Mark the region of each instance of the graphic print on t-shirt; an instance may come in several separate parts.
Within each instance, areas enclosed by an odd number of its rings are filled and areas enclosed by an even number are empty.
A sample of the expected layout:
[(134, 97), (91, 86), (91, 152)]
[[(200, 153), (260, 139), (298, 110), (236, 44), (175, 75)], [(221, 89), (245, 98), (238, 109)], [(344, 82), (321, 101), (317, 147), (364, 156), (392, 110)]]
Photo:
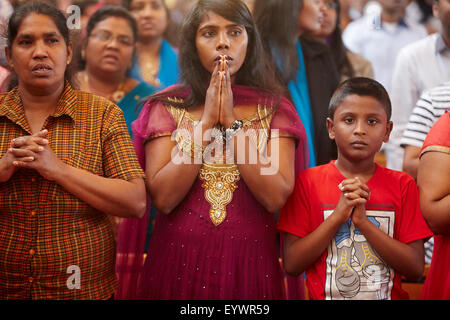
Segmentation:
[[(364, 299), (375, 300), (391, 299), (391, 293), (393, 285), (394, 270), (387, 265), (378, 255), (364, 236), (355, 226), (351, 219), (340, 227), (331, 242), (327, 250), (326, 267), (325, 299), (351, 299), (360, 300)], [(367, 210), (366, 214), (370, 221), (392, 238), (394, 234), (394, 225), (395, 215), (394, 211), (385, 211)], [(323, 210), (324, 218), (325, 219), (332, 214), (333, 210)]]

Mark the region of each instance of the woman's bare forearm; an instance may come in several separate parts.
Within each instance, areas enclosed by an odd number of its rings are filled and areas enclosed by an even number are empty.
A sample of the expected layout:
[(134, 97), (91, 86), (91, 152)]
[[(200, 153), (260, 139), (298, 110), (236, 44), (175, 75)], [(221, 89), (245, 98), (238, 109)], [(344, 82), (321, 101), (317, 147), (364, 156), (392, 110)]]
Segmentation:
[(150, 194), (153, 204), (158, 211), (164, 214), (169, 214), (183, 200), (190, 190), (198, 175), (202, 164), (202, 149), (208, 142), (195, 140), (195, 136), (203, 137), (203, 132), (213, 125), (202, 120), (194, 129), (194, 139), (188, 137), (190, 141), (194, 140), (194, 150), (183, 150), (171, 137), (161, 137), (151, 140), (145, 145), (146, 159), (146, 178), (147, 188)]
[(430, 228), (435, 234), (450, 235), (450, 182), (448, 178), (450, 174), (450, 155), (442, 152), (426, 152), (421, 158), (418, 173), (418, 177), (417, 181), (420, 198), (420, 206), (423, 214)]
[(430, 228), (433, 232), (435, 234), (450, 236), (450, 194), (449, 194), (440, 199), (427, 199), (425, 195), (421, 195), (421, 208), (424, 215)]
[(55, 176), (55, 182), (60, 185), (69, 192), (98, 210), (111, 215), (122, 217), (142, 217), (145, 212), (146, 206), (145, 185), (143, 179), (140, 178), (127, 181), (120, 179), (114, 179), (102, 177), (81, 169), (64, 164), (59, 174)]
[[(201, 167), (201, 164), (174, 163), (173, 161), (170, 161), (152, 177), (147, 179), (147, 185), (153, 204), (158, 211), (164, 214), (168, 214), (172, 212), (175, 207), (184, 199), (190, 190), (198, 175)], [(191, 161), (193, 162), (193, 159), (187, 159), (187, 163)], [(147, 177), (149, 177), (151, 173), (146, 173)]]

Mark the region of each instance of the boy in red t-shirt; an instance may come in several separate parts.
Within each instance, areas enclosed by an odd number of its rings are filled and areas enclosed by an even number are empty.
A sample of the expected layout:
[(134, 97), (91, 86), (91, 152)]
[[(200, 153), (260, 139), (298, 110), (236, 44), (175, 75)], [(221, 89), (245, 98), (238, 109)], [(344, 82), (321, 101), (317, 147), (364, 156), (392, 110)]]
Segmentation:
[(419, 279), (424, 270), (424, 240), (432, 235), (420, 211), (417, 187), (413, 179), (405, 173), (383, 168), (373, 161), (383, 142), (388, 141), (393, 125), (390, 120), (391, 106), (389, 97), (383, 86), (374, 80), (366, 78), (352, 78), (342, 83), (335, 92), (330, 102), (327, 124), (330, 138), (335, 140), (338, 148), (338, 159), (327, 164), (303, 171), (297, 178), (294, 191), (282, 211), (277, 228), (284, 233), (284, 267), (289, 274), (298, 275), (306, 271), (309, 296), (313, 299), (408, 299), (407, 293), (401, 289), (401, 274), (410, 279)]

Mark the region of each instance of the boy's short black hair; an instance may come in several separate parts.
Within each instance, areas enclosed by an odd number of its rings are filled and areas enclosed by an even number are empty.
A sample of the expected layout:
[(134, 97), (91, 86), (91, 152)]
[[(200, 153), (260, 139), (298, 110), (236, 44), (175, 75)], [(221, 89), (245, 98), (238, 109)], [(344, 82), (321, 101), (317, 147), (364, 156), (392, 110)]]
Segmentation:
[(387, 115), (388, 121), (389, 121), (391, 117), (392, 109), (391, 103), (389, 95), (384, 87), (378, 82), (372, 79), (363, 77), (355, 77), (347, 80), (341, 83), (335, 91), (330, 101), (329, 108), (329, 117), (333, 119), (336, 109), (340, 106), (342, 102), (347, 96), (352, 95), (365, 96), (369, 96), (374, 98), (381, 103), (384, 108)]

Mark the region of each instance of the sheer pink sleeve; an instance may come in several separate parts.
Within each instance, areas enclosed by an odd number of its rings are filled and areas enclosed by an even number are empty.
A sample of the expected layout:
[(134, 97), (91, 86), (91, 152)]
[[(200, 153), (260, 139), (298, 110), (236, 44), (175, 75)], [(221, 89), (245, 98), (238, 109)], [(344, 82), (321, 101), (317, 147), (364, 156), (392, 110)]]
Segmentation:
[(270, 129), (278, 129), (280, 137), (287, 136), (294, 138), (296, 142), (295, 165), (295, 176), (297, 176), (300, 172), (308, 167), (308, 150), (305, 131), (301, 121), (294, 107), (286, 98), (282, 98), (277, 109), (276, 110), (271, 122)]
[(133, 140), (133, 144), (140, 163), (143, 169), (145, 169), (145, 155), (144, 146), (146, 142), (157, 137), (164, 136), (170, 136), (172, 132), (176, 129), (176, 124), (171, 114), (167, 110), (163, 103), (155, 100), (149, 100), (144, 106), (137, 119), (132, 124)]

